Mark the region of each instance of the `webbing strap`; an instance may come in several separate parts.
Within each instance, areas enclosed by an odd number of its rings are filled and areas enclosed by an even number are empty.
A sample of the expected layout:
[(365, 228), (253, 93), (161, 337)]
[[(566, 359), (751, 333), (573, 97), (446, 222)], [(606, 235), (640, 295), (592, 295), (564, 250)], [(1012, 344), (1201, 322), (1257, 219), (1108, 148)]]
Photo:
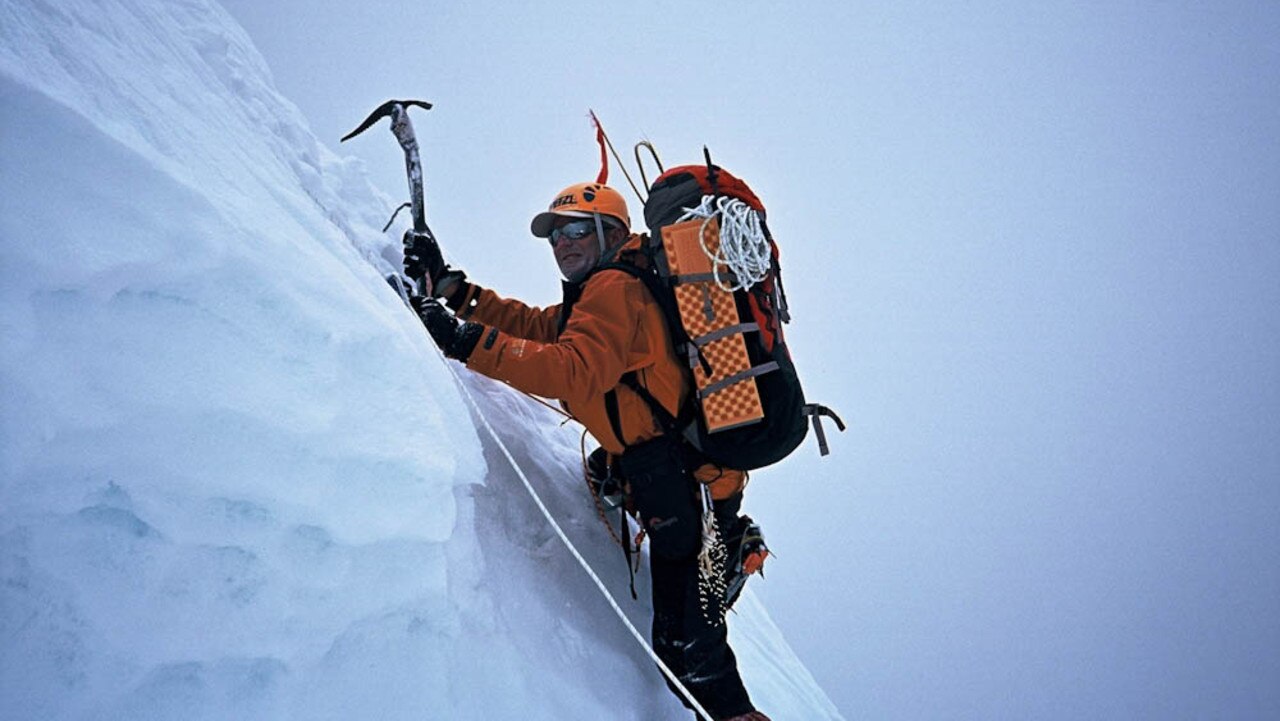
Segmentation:
[(694, 344), (699, 347), (703, 346), (731, 335), (739, 334), (743, 334), (747, 332), (757, 332), (761, 329), (758, 324), (754, 322), (750, 322), (727, 326), (703, 335), (693, 340)]
[(733, 285), (737, 284), (736, 276), (730, 271), (726, 271), (718, 275), (715, 273), (697, 273), (673, 275), (671, 278), (673, 286), (678, 285), (684, 285), (698, 283), (719, 282)]
[(834, 421), (841, 432), (846, 430), (845, 425), (840, 417), (828, 407), (816, 404), (805, 404), (802, 408), (801, 413), (810, 417), (819, 444), (820, 456), (829, 455), (829, 450), (824, 429), (820, 421), (823, 416), (829, 417)]
[(632, 371), (622, 376), (620, 381), (634, 392), (646, 403), (655, 419), (664, 432), (672, 437), (678, 436), (678, 430), (684, 425), (681, 418), (673, 415), (655, 398), (645, 386), (640, 383), (636, 372)]
[(779, 365), (775, 360), (764, 364), (750, 368), (712, 383), (698, 391), (699, 398), (705, 398), (733, 384), (779, 369)]
[[(688, 420), (685, 414), (678, 416), (671, 414), (640, 381), (636, 371), (629, 371), (620, 378), (620, 384), (626, 386), (639, 396), (649, 409), (655, 420), (665, 433), (675, 437)], [(620, 414), (618, 405), (616, 389), (611, 389), (605, 396), (605, 409), (614, 433), (623, 447), (628, 447), (622, 435)]]
[(637, 593), (635, 587), (635, 569), (632, 562), (632, 553), (631, 542), (629, 537), (630, 531), (627, 520), (627, 512), (625, 506), (621, 506), (618, 508), (620, 515), (620, 538), (622, 542), (625, 560), (628, 568), (630, 592), (633, 600), (638, 600)]
[(605, 394), (604, 399), (605, 411), (611, 427), (611, 429), (618, 441), (619, 445), (625, 448), (627, 444), (623, 436), (618, 400), (616, 391), (612, 389)]

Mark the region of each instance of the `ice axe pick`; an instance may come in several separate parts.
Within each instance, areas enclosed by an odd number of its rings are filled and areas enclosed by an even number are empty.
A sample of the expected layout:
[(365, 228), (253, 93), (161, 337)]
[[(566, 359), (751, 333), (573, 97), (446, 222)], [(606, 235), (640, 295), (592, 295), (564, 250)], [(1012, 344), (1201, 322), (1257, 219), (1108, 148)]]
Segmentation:
[[(422, 169), (416, 137), (406, 108), (416, 106), (429, 110), (433, 107), (430, 103), (418, 100), (389, 100), (378, 107), (354, 130), (342, 137), (340, 142), (344, 142), (362, 133), (384, 117), (391, 116), (391, 129), (404, 153), (410, 193), (410, 204), (414, 231), (427, 236), (434, 242), (434, 236), (426, 223), (423, 190)], [(426, 278), (420, 283), (428, 287), (419, 287), (419, 282), (415, 281), (415, 292), (430, 297), (430, 279)], [(402, 209), (402, 204), (391, 219)]]

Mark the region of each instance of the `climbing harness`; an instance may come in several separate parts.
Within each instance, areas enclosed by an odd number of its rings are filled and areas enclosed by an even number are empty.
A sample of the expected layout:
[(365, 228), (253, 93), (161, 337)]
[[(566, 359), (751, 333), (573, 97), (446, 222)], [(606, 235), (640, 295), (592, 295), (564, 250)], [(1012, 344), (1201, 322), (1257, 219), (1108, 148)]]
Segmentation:
[[(597, 492), (596, 487), (592, 484), (590, 471), (588, 465), (586, 450), (586, 437), (587, 433), (584, 428), (580, 441), (580, 445), (582, 456), (582, 462), (583, 480), (591, 494), (598, 517), (607, 529), (614, 543), (625, 550), (624, 542), (608, 521), (605, 501), (602, 497), (603, 492)], [(626, 537), (625, 528), (622, 537)], [(624, 520), (625, 524), (625, 510), (623, 510)]]

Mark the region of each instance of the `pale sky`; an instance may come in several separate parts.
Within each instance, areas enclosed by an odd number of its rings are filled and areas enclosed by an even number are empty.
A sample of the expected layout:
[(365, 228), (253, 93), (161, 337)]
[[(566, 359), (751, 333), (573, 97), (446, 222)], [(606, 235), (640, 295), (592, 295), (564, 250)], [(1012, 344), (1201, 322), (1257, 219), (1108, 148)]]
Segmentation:
[[(405, 194), (402, 155), (384, 127), (339, 147), (337, 140), (378, 104), (394, 96), (426, 99), (437, 108), (414, 116), (425, 156), (428, 218), (453, 261), (481, 283), (541, 305), (557, 301), (558, 277), (546, 245), (528, 235), (528, 221), (564, 185), (594, 178), (599, 158), (586, 110), (595, 108), (624, 156), (641, 136), (654, 141), (668, 165), (697, 162), (706, 143), (717, 162), (750, 182), (769, 209), (795, 319), (788, 336), (809, 397), (835, 407), (851, 425), (822, 460), (810, 440), (790, 460), (754, 474), (744, 510), (759, 519), (776, 554), (757, 590), (802, 660), (849, 718), (1273, 718), (1280, 715), (1280, 39), (1280, 7), (1273, 3), (676, 3), (363, 3), (226, 1), (265, 55), (282, 93), (297, 103), (328, 147), (364, 159), (376, 183), (396, 199)], [(632, 197), (616, 168), (612, 183)]]

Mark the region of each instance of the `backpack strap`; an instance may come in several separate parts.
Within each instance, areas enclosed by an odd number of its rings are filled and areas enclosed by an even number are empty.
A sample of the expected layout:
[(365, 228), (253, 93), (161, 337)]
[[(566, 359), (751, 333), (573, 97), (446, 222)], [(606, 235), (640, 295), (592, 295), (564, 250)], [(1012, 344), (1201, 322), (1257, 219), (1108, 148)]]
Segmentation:
[[(681, 437), (684, 431), (694, 419), (696, 410), (691, 395), (674, 416), (640, 381), (636, 371), (629, 371), (620, 378), (620, 384), (626, 386), (644, 401), (663, 433), (673, 438)], [(605, 407), (611, 427), (620, 444), (626, 449), (627, 445), (622, 437), (616, 390), (611, 389), (605, 396)]]
[(751, 367), (743, 371), (718, 380), (697, 391), (699, 398), (705, 398), (731, 385), (775, 370), (779, 370), (780, 364), (774, 360), (763, 364)]
[[(625, 561), (628, 568), (629, 576), (630, 592), (634, 601), (638, 599), (635, 587), (635, 569), (632, 559), (633, 551), (630, 538), (630, 531), (627, 520), (627, 511), (625, 506), (619, 508), (620, 524), (620, 539), (622, 543)], [(634, 552), (638, 554), (640, 549), (636, 548)]]
[(560, 313), (557, 319), (556, 335), (557, 339), (563, 332), (573, 311), (574, 307), (581, 296), (582, 292), (582, 282), (576, 283), (565, 281), (562, 284), (562, 300)]
[(646, 403), (659, 425), (665, 433), (674, 437), (678, 434), (682, 426), (679, 416), (674, 416), (651, 394), (647, 388), (639, 382), (638, 374), (633, 370), (621, 376), (620, 382), (634, 392)]
[(626, 449), (626, 444), (622, 432), (620, 414), (618, 400), (616, 390), (611, 389), (604, 395), (604, 400), (605, 410), (613, 433), (621, 446)]
[(712, 367), (701, 349), (688, 334), (679, 320), (679, 311), (673, 294), (654, 269), (642, 269), (631, 263), (616, 262), (603, 265), (595, 271), (616, 270), (624, 272), (641, 281), (649, 291), (658, 305), (667, 324), (673, 345), (677, 347), (684, 346), (689, 356), (691, 365), (696, 362), (708, 376), (713, 375)]
[[(700, 364), (707, 376), (713, 375), (712, 368), (698, 342), (691, 338), (680, 322), (674, 295), (656, 271), (651, 251), (646, 249), (644, 254), (649, 263), (649, 268), (641, 268), (624, 255), (619, 261), (602, 265), (593, 271), (618, 270), (640, 280), (658, 305), (666, 323), (673, 345), (678, 348), (683, 347), (688, 355), (690, 367)], [(665, 408), (640, 381), (636, 371), (629, 371), (620, 377), (620, 384), (626, 386), (643, 400), (663, 432), (673, 438), (681, 437), (684, 431), (694, 420), (697, 411), (694, 399), (697, 393), (692, 392), (675, 415)], [(622, 432), (620, 413), (616, 389), (611, 389), (604, 396), (605, 409), (612, 430), (620, 445), (626, 447)]]
[(831, 418), (836, 424), (840, 431), (844, 432), (846, 428), (841, 418), (831, 409), (820, 404), (813, 403), (804, 405), (801, 411), (802, 415), (810, 417), (819, 445), (820, 455), (824, 456), (829, 455), (829, 450), (824, 429), (820, 422), (820, 417), (825, 416)]

